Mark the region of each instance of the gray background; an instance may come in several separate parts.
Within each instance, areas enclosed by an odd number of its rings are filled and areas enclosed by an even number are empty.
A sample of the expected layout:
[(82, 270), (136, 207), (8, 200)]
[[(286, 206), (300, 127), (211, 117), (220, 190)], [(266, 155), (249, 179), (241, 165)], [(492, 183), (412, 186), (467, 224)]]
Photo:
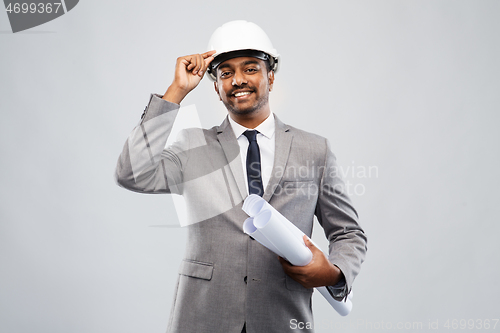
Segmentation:
[[(203, 51), (213, 30), (227, 20), (246, 19), (263, 26), (283, 58), (271, 97), (272, 110), (285, 122), (328, 137), (342, 167), (359, 169), (376, 166), (378, 173), (365, 177), (349, 174), (347, 179), (365, 193), (352, 196), (369, 239), (367, 260), (354, 286), (354, 309), (348, 317), (340, 317), (316, 294), (313, 302), (318, 332), (343, 331), (407, 331), (415, 323), (422, 323), (425, 332), (431, 322), (444, 332), (446, 320), (474, 319), (476, 327), (485, 320), (499, 318), (499, 193), (498, 114), (500, 79), (500, 1), (482, 0), (414, 0), (269, 2), (175, 1), (108, 1), (86, 0), (58, 19), (23, 33), (11, 34), (5, 11), (0, 12), (0, 118), (0, 332), (165, 332), (178, 268), (187, 230), (176, 227), (177, 218), (171, 197), (164, 195), (141, 195), (118, 188), (113, 181), (114, 166), (127, 136), (138, 121), (151, 92), (163, 93), (172, 79), (176, 57)], [(195, 104), (203, 126), (219, 125), (226, 112), (206, 78), (183, 104)], [(317, 227), (314, 239), (321, 240), (321, 230)]]

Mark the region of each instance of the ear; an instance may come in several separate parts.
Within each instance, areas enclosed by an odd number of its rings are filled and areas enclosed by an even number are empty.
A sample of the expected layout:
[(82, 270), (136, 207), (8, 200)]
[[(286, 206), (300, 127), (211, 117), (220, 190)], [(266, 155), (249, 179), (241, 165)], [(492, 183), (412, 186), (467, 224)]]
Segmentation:
[(219, 100), (222, 101), (222, 100), (220, 96), (218, 88), (217, 81), (215, 81), (214, 84), (214, 88), (216, 92), (219, 97)]
[(273, 87), (274, 79), (274, 71), (272, 70), (271, 69), (268, 73), (269, 90), (270, 91), (272, 91)]

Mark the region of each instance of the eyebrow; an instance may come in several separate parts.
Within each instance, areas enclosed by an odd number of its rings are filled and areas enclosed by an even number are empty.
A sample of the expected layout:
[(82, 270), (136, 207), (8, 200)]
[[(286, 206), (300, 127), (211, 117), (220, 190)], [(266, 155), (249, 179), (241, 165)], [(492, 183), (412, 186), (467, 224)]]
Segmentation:
[[(258, 61), (256, 60), (247, 60), (242, 63), (242, 66), (247, 66), (245, 65), (253, 64), (260, 65)], [(231, 67), (230, 65), (226, 63), (226, 64), (219, 65), (218, 69), (230, 68)]]

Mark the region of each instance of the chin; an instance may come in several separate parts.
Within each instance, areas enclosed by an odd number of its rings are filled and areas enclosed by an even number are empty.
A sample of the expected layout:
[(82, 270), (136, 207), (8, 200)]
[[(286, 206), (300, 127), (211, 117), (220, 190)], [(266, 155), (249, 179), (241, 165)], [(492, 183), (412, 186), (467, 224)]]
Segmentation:
[(228, 110), (232, 113), (239, 115), (246, 115), (250, 114), (255, 113), (257, 112), (257, 108), (238, 109), (233, 108), (228, 108)]
[(224, 103), (225, 106), (227, 110), (231, 113), (239, 115), (247, 115), (255, 112), (259, 109), (259, 105), (258, 104), (245, 108), (239, 108), (234, 105), (228, 103)]
[(263, 106), (268, 103), (257, 103), (252, 106), (245, 108), (238, 108), (233, 105), (228, 103), (224, 103), (227, 110), (232, 113), (238, 115), (249, 115), (253, 113), (258, 113), (263, 107)]

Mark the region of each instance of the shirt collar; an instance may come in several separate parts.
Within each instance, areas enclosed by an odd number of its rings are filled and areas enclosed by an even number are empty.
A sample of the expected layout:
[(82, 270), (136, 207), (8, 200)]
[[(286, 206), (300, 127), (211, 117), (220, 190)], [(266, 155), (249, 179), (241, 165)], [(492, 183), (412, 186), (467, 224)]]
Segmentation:
[[(271, 113), (264, 121), (254, 129), (269, 139), (271, 139), (275, 132), (275, 122), (274, 115)], [(239, 124), (232, 119), (230, 115), (227, 115), (228, 119), (235, 135), (237, 140), (246, 130), (252, 130)]]

